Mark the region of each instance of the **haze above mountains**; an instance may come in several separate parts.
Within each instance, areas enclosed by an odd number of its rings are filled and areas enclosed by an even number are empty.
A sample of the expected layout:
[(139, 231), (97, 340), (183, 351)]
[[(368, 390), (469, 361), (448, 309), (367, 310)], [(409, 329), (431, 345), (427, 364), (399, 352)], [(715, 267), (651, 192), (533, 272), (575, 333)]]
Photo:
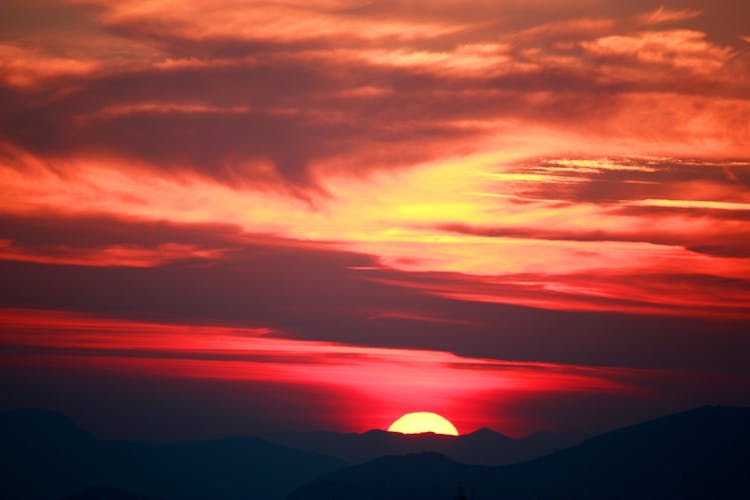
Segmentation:
[[(276, 440), (305, 450), (253, 437), (238, 437), (191, 443), (163, 444), (97, 440), (65, 416), (41, 410), (19, 410), (0, 414), (0, 465), (5, 470), (0, 485), (0, 497), (11, 499), (162, 499), (241, 498), (272, 499), (349, 499), (404, 498), (454, 499), (459, 483), (477, 498), (529, 499), (534, 498), (748, 498), (750, 487), (750, 408), (704, 407), (603, 434), (572, 447), (522, 463), (493, 467), (460, 463), (459, 458), (471, 458), (476, 464), (525, 459), (573, 436), (537, 435), (518, 441), (486, 429), (455, 438), (435, 435), (404, 436), (375, 430), (362, 434), (314, 433), (288, 433), (273, 435)], [(389, 455), (362, 463), (381, 451)], [(322, 449), (338, 457), (321, 454)]]

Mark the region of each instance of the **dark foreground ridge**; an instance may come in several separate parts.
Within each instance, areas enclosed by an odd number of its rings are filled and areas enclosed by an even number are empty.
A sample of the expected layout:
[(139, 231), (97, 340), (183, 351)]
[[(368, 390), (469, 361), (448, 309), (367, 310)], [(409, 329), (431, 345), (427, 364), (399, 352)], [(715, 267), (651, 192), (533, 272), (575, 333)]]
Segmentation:
[(614, 431), (589, 439), (577, 446), (525, 463), (499, 467), (484, 467), (461, 464), (434, 453), (385, 457), (324, 476), (290, 494), (289, 500), (425, 499), (436, 500), (455, 498), (458, 484), (463, 486), (469, 498), (484, 499), (683, 499), (748, 499), (750, 493), (750, 408), (713, 407), (708, 406)]
[(163, 500), (156, 497), (146, 496), (133, 493), (123, 489), (106, 486), (92, 486), (75, 494), (64, 497), (62, 500)]
[(346, 465), (342, 460), (312, 452), (293, 449), (253, 437), (242, 437), (190, 443), (162, 444), (131, 442), (101, 441), (81, 429), (70, 418), (47, 411), (31, 409), (0, 413), (0, 499), (55, 499), (66, 498), (84, 500), (109, 499), (113, 500), (180, 499), (281, 499), (296, 487), (322, 474), (340, 469)]

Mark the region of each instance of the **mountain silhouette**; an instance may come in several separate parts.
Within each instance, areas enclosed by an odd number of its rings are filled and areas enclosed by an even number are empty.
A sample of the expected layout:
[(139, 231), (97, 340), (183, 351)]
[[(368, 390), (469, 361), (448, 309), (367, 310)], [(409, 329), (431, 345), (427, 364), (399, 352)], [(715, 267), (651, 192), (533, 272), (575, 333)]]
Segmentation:
[(346, 465), (343, 461), (313, 452), (293, 449), (255, 437), (241, 437), (189, 443), (163, 444), (98, 440), (64, 416), (43, 410), (28, 409), (0, 413), (0, 466), (3, 472), (0, 478), (0, 498), (11, 499), (110, 498), (136, 498), (153, 497), (170, 499), (249, 498), (269, 499), (282, 498), (297, 486), (325, 473), (340, 469)]
[(514, 439), (489, 429), (483, 428), (472, 433), (458, 436), (451, 436), (429, 433), (408, 435), (378, 430), (373, 430), (363, 433), (309, 432), (291, 432), (270, 434), (267, 439), (295, 448), (309, 450), (340, 458), (352, 464), (360, 464), (385, 455), (398, 455), (425, 452), (438, 452), (458, 462), (482, 465), (503, 465), (529, 460), (578, 443), (583, 439), (582, 435), (570, 433), (566, 434), (540, 433), (519, 439)]
[[(41, 410), (19, 410), (0, 414), (0, 499), (136, 500), (226, 498), (276, 499), (288, 494), (290, 499), (453, 499), (460, 484), (471, 498), (522, 500), (542, 498), (697, 499), (750, 499), (750, 408), (705, 407), (602, 434), (578, 445), (531, 461), (498, 467), (464, 464), (435, 452), (382, 457), (348, 468), (342, 460), (310, 451), (298, 450), (250, 436), (189, 443), (164, 444), (98, 440), (65, 416)], [(381, 438), (396, 438), (395, 447), (454, 446), (485, 445), (489, 448), (516, 441), (491, 431), (482, 429), (461, 439), (432, 435), (403, 436), (374, 431), (358, 435), (314, 433), (316, 440), (326, 436), (363, 444), (363, 436), (381, 446)]]
[(288, 498), (294, 500), (339, 499), (455, 499), (457, 485), (462, 485), (471, 497), (486, 499), (523, 500), (539, 499), (748, 499), (750, 495), (750, 408), (713, 407), (709, 406), (654, 420), (614, 431), (586, 440), (581, 444), (529, 462), (499, 467), (488, 467), (461, 464), (435, 453), (385, 457), (324, 476), (292, 493)]

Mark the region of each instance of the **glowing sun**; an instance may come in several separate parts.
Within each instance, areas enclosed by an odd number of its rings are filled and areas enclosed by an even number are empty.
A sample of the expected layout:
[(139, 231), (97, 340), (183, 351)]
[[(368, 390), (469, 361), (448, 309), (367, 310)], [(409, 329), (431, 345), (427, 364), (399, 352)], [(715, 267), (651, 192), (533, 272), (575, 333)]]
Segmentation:
[(405, 414), (392, 423), (388, 429), (389, 432), (396, 432), (406, 434), (412, 434), (432, 432), (438, 434), (458, 436), (459, 434), (455, 426), (447, 419), (437, 414), (429, 412), (417, 412)]

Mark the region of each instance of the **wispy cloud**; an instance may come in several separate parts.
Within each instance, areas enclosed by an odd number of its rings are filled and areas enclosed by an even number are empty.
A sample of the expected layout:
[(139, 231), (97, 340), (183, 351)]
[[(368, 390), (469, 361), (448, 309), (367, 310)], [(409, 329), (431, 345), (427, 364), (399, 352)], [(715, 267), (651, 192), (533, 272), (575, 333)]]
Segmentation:
[(663, 6), (660, 7), (652, 11), (638, 15), (636, 19), (640, 24), (653, 25), (683, 21), (695, 18), (701, 15), (701, 11), (692, 9), (667, 9)]

